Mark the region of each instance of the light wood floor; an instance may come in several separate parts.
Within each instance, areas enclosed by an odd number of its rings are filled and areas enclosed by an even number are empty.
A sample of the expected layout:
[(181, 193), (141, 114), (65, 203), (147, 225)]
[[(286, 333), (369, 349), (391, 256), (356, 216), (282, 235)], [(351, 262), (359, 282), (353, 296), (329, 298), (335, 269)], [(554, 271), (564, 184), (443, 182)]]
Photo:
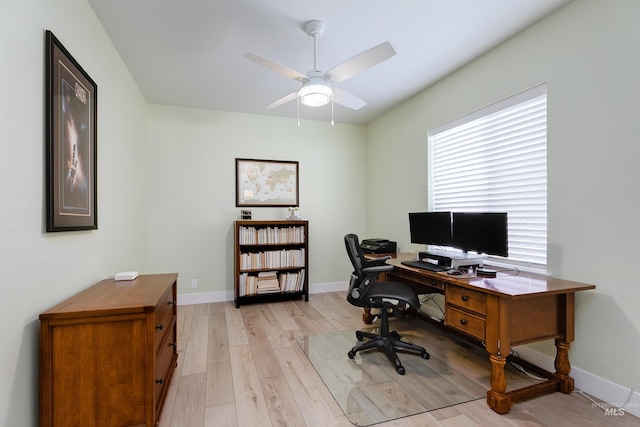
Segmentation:
[[(188, 427), (315, 426), (322, 427), (335, 426), (352, 427), (351, 422), (346, 418), (296, 341), (297, 337), (336, 331), (351, 330), (370, 327), (362, 322), (362, 310), (352, 306), (346, 301), (344, 291), (311, 295), (308, 303), (302, 300), (249, 305), (236, 309), (233, 302), (178, 306), (178, 366), (171, 381), (160, 421), (160, 427)], [(639, 426), (640, 420), (632, 415), (607, 416), (580, 393), (555, 393), (515, 404), (509, 413), (501, 416), (490, 410), (483, 399), (379, 424), (375, 427), (406, 426), (410, 427), (535, 426)], [(424, 327), (418, 319), (411, 323), (417, 328)]]

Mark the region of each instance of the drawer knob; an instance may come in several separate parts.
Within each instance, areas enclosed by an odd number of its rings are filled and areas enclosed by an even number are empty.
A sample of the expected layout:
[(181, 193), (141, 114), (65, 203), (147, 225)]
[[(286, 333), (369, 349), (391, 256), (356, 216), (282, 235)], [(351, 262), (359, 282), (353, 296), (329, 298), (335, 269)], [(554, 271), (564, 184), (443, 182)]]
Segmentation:
[(467, 324), (467, 320), (465, 319), (461, 319), (460, 322), (462, 325), (466, 325)]
[(172, 342), (168, 344), (170, 345), (168, 346), (176, 347), (176, 342)]
[(159, 324), (161, 325), (156, 326), (156, 329), (161, 330), (163, 330), (163, 324)]
[(466, 301), (468, 300), (468, 296), (464, 295), (461, 297), (462, 301)]
[(168, 304), (170, 305), (174, 305), (175, 303), (175, 301), (169, 301)]
[(163, 384), (164, 381), (163, 378), (159, 378), (161, 379), (156, 379), (155, 383), (156, 382), (158, 384)]

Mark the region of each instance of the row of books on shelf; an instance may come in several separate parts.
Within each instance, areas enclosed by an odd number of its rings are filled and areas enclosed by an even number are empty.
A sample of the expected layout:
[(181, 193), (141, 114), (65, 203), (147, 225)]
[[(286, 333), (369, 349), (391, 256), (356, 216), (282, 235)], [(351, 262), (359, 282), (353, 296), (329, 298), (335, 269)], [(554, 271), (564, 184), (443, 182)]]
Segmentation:
[(239, 244), (243, 245), (258, 244), (301, 244), (305, 242), (305, 228), (302, 226), (280, 227), (250, 227), (240, 226), (238, 233)]
[(305, 270), (303, 269), (297, 272), (283, 272), (279, 273), (275, 271), (261, 272), (257, 274), (241, 273), (239, 279), (239, 295), (241, 296), (288, 292), (296, 292), (302, 290), (305, 277)]
[(241, 270), (256, 269), (264, 269), (293, 268), (305, 266), (305, 248), (295, 249), (271, 251), (255, 252), (240, 253), (239, 267)]

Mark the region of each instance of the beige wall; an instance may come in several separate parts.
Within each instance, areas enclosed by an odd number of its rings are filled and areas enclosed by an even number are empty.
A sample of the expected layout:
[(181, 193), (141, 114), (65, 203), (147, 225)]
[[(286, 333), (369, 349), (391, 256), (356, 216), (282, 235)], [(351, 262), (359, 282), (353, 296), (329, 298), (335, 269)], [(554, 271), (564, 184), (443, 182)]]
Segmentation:
[[(290, 160), (299, 162), (299, 197), (301, 218), (309, 220), (309, 283), (313, 285), (346, 281), (351, 270), (344, 249), (343, 236), (350, 232), (365, 233), (365, 131), (363, 126), (337, 124), (333, 127), (327, 122), (302, 121), (298, 128), (297, 120), (152, 105), (149, 109), (149, 141), (148, 145), (150, 180), (148, 216), (149, 220), (148, 247), (150, 269), (178, 271), (180, 276), (178, 293), (182, 296), (189, 294), (204, 294), (204, 300), (220, 300), (225, 294), (233, 296), (233, 221), (240, 218), (240, 208), (235, 206), (235, 158)], [(255, 208), (250, 208), (254, 219), (285, 219), (287, 208)], [(191, 279), (198, 279), (198, 289), (191, 289)]]
[[(146, 271), (147, 211), (147, 121), (146, 102), (86, 1), (0, 0), (0, 279), (0, 322), (3, 326), (0, 358), (0, 427), (36, 426), (38, 418), (38, 314), (58, 302), (105, 277), (120, 271), (134, 269)], [(44, 233), (44, 81), (45, 29), (50, 29), (98, 84), (98, 231)]]
[[(419, 250), (409, 242), (407, 211), (427, 209), (426, 143), (428, 129), (542, 82), (548, 82), (548, 215), (549, 269), (553, 276), (596, 284), (597, 290), (577, 295), (576, 338), (570, 354), (573, 366), (628, 388), (640, 383), (640, 312), (637, 308), (640, 294), (635, 266), (640, 238), (640, 200), (637, 196), (640, 173), (637, 163), (640, 156), (640, 121), (638, 117), (640, 92), (640, 31), (637, 22), (640, 11), (640, 2), (633, 0), (576, 0), (544, 21), (532, 27), (369, 125), (367, 129), (368, 233), (397, 238), (402, 251)], [(552, 345), (535, 345), (536, 349), (552, 354)], [(374, 209), (385, 203), (390, 209)], [(384, 168), (389, 173), (376, 174)]]

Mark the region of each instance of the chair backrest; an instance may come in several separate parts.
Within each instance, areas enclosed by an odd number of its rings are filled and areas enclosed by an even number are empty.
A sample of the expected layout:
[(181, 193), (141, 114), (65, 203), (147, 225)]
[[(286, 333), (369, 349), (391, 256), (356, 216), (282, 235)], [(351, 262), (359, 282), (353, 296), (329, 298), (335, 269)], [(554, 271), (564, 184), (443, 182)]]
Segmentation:
[(369, 287), (376, 279), (381, 272), (390, 270), (392, 266), (371, 266), (371, 264), (366, 258), (360, 247), (357, 235), (353, 234), (347, 234), (344, 238), (347, 252), (354, 269), (351, 275), (347, 296), (347, 300), (353, 305), (361, 307), (373, 307), (378, 306), (369, 300), (368, 293)]
[(359, 242), (358, 236), (354, 234), (348, 234), (344, 237), (347, 253), (352, 264), (354, 268), (356, 276), (361, 277), (362, 275), (362, 269), (367, 263), (365, 256), (360, 247)]
[(344, 236), (345, 245), (347, 253), (354, 270), (351, 275), (347, 296), (347, 300), (352, 304), (356, 306), (365, 306), (365, 301), (366, 289), (368, 285), (364, 283), (364, 276), (362, 269), (366, 261), (361, 249), (360, 249), (358, 236), (354, 234), (348, 234)]

